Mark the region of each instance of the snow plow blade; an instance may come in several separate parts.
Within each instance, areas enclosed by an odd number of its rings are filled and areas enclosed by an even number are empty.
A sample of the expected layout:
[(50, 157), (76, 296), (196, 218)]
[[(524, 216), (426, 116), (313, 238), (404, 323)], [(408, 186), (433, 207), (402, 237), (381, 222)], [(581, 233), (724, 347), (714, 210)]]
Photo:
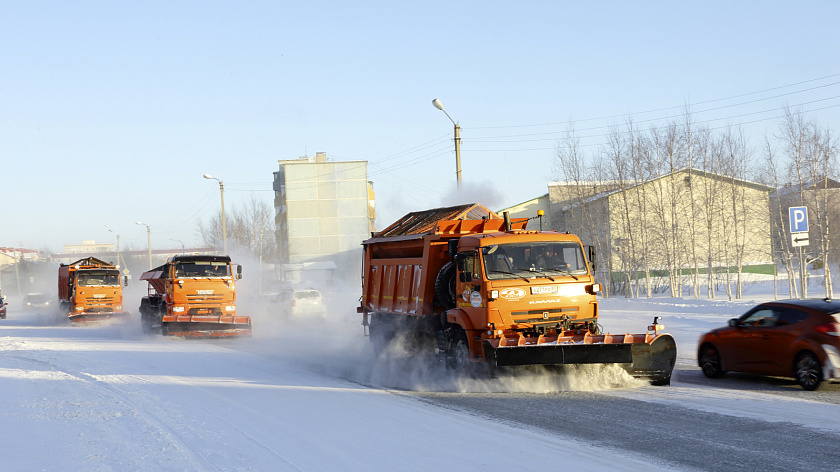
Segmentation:
[(618, 364), (634, 377), (648, 380), (654, 385), (669, 385), (676, 358), (676, 343), (670, 334), (659, 334), (591, 335), (561, 336), (555, 341), (537, 342), (533, 344), (505, 344), (506, 339), (492, 343), (488, 340), (484, 341), (484, 357), (490, 364), (498, 367), (534, 365), (591, 364)]
[(227, 316), (205, 315), (185, 315), (183, 316), (165, 316), (162, 321), (162, 334), (166, 335), (193, 338), (214, 338), (252, 336), (251, 320), (249, 316)]
[(81, 313), (72, 313), (68, 315), (69, 321), (74, 325), (85, 325), (108, 324), (115, 323), (113, 324), (125, 323), (129, 321), (130, 317), (130, 312), (83, 312)]

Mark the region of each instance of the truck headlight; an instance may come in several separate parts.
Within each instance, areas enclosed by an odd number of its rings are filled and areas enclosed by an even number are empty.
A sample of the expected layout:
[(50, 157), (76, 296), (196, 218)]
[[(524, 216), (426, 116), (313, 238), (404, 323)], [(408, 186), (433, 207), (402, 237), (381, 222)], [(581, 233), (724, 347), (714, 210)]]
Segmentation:
[(225, 309), (226, 312), (234, 312), (235, 310), (235, 306), (226, 306)]
[(82, 306), (77, 306), (76, 308), (75, 306), (75, 311), (81, 312), (84, 311), (84, 307)]
[(122, 311), (122, 306), (120, 305), (116, 305), (114, 308), (115, 311)]
[(184, 307), (180, 306), (176, 306), (172, 308), (172, 311), (175, 313), (180, 313), (184, 312)]

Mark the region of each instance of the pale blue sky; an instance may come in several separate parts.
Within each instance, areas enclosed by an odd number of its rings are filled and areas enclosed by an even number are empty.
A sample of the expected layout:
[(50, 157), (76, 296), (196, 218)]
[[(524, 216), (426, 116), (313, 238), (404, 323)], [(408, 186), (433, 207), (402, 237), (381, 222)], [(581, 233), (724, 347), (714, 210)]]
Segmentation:
[[(410, 211), (475, 199), (495, 209), (546, 193), (557, 139), (571, 119), (591, 147), (603, 141), (604, 128), (631, 114), (639, 121), (678, 115), (691, 102), (695, 120), (716, 127), (742, 123), (754, 146), (777, 127), (782, 105), (800, 106), (821, 123), (840, 133), (840, 2), (822, 2), (389, 2), (169, 1), (165, 2), (29, 1), (0, 4), (0, 245), (54, 250), (86, 240), (114, 242), (105, 224), (120, 234), (123, 248), (145, 249), (147, 235), (136, 219), (151, 225), (153, 248), (197, 244), (196, 223), (218, 211), (218, 185), (201, 177), (208, 172), (225, 181), (227, 211), (255, 195), (272, 205), (271, 179), (278, 161), (323, 151), (333, 160), (369, 160), (381, 227)], [(463, 198), (456, 196), (451, 122), (430, 103), (437, 97), (462, 127)]]

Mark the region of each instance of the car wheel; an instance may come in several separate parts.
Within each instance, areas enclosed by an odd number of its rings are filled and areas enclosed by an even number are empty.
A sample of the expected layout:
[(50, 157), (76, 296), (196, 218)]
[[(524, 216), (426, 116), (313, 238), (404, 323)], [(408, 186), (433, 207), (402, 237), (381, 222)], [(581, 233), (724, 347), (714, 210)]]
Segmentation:
[(709, 378), (719, 378), (725, 375), (720, 359), (720, 355), (714, 346), (710, 344), (704, 344), (700, 351), (700, 365), (705, 376)]
[(818, 359), (815, 355), (809, 352), (803, 352), (797, 356), (794, 366), (794, 373), (797, 381), (804, 390), (811, 391), (816, 390), (820, 385), (822, 381), (822, 369)]

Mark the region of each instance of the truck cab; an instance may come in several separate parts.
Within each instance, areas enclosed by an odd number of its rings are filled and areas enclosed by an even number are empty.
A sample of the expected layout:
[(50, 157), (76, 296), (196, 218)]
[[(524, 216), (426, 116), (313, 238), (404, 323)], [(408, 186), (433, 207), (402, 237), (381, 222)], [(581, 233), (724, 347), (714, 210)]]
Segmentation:
[(448, 322), (465, 328), (471, 352), (481, 352), (480, 346), (483, 340), (493, 340), (497, 343), (503, 340), (526, 338), (523, 342), (526, 346), (551, 330), (560, 331), (576, 330), (597, 332), (597, 307), (596, 294), (600, 286), (594, 283), (580, 240), (574, 235), (550, 232), (524, 231), (511, 232), (465, 236), (459, 239), (455, 258), (457, 269), (454, 284), (455, 305), (446, 314)]

